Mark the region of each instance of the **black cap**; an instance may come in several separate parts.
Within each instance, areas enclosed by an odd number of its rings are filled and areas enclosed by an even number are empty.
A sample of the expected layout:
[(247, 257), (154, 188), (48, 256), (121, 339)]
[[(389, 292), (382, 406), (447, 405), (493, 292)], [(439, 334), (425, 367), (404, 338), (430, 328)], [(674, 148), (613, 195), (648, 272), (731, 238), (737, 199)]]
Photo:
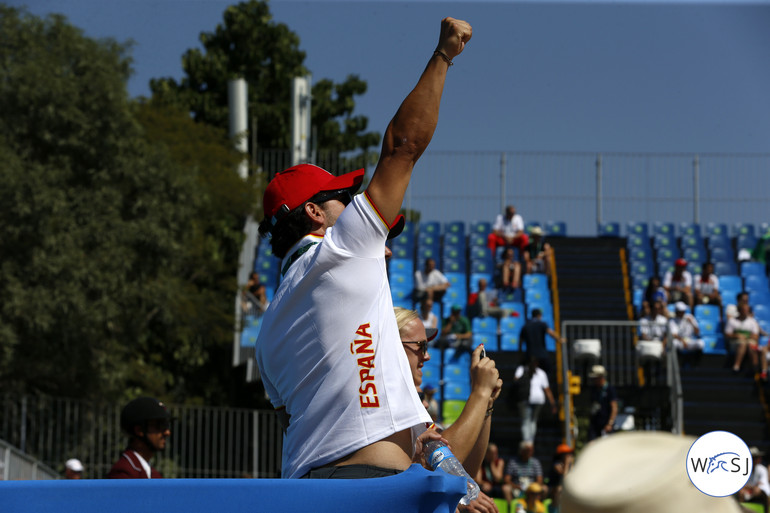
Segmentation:
[(161, 419), (170, 419), (171, 417), (164, 403), (154, 398), (148, 397), (140, 397), (128, 403), (123, 409), (120, 418), (121, 429), (132, 435), (134, 426), (141, 425), (150, 420)]

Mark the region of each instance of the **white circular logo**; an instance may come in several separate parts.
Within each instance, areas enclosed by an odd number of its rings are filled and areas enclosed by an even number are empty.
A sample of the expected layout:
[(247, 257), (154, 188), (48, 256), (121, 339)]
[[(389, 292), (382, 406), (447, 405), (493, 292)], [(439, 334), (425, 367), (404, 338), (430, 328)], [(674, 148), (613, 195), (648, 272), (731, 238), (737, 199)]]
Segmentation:
[(748, 447), (742, 439), (728, 431), (714, 431), (705, 434), (698, 438), (691, 446), (688, 452), (686, 464), (687, 473), (694, 486), (703, 493), (715, 497), (724, 497), (738, 492), (747, 482), (753, 469), (753, 461)]

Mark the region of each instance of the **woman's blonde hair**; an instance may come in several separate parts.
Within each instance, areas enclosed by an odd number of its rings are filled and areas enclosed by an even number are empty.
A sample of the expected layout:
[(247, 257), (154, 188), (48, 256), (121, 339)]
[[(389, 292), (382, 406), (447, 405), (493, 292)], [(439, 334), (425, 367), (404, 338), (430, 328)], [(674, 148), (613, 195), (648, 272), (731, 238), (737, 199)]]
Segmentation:
[(419, 319), (419, 315), (416, 311), (399, 307), (394, 307), (394, 311), (400, 336), (403, 340), (403, 330), (405, 326), (415, 319)]

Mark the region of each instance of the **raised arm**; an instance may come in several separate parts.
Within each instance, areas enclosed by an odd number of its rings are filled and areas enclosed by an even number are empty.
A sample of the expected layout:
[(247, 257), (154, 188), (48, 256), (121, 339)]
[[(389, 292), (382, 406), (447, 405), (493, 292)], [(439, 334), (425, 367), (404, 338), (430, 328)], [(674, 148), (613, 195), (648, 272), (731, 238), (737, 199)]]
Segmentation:
[(417, 84), (401, 105), (385, 131), (379, 162), (367, 190), (369, 196), (386, 222), (391, 223), (397, 218), (409, 182), (414, 165), (430, 142), (437, 124), (441, 97), (450, 61), (462, 52), (472, 33), (471, 26), (466, 22), (446, 17), (441, 23), (441, 33), (436, 51), (429, 61)]

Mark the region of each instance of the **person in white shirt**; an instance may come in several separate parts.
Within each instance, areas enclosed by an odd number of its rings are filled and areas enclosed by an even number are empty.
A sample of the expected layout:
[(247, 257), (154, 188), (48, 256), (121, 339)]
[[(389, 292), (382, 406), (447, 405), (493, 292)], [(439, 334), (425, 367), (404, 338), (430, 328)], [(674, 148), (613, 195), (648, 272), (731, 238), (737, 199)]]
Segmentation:
[(426, 329), (439, 329), (439, 321), (438, 317), (433, 313), (433, 309), (434, 301), (428, 298), (424, 298), (420, 303), (420, 307), (419, 316), (423, 324)]
[(346, 478), (379, 477), (396, 474), (410, 467), (415, 445), (411, 428), (431, 420), (412, 383), (409, 364), (399, 339), (385, 264), (385, 240), (404, 225), (399, 212), (415, 164), (428, 145), (437, 125), (441, 96), (449, 67), (471, 38), (472, 30), (468, 23), (447, 17), (442, 21), (438, 44), (414, 89), (408, 94), (385, 131), (379, 162), (364, 193), (351, 198), (363, 181), (364, 169), (337, 176), (310, 164), (299, 164), (276, 175), (266, 188), (263, 200), (265, 215), (259, 227), (260, 235), (270, 238), (273, 253), (281, 259), (282, 281), (263, 317), (262, 329), (256, 343), (256, 357), (264, 387), (284, 426), (282, 477)]
[(668, 295), (668, 300), (669, 304), (679, 301), (683, 301), (688, 307), (692, 307), (692, 287), (693, 281), (691, 273), (686, 270), (687, 262), (685, 259), (681, 258), (675, 261), (674, 271), (667, 271), (664, 276), (663, 286)]
[(753, 469), (748, 481), (738, 493), (738, 497), (740, 501), (745, 502), (759, 503), (763, 506), (764, 513), (768, 513), (770, 506), (770, 483), (768, 480), (768, 470), (766, 466), (762, 464), (762, 459), (764, 452), (760, 451), (755, 445), (750, 448), (753, 461)]
[[(667, 317), (660, 313), (663, 308), (659, 307), (653, 310), (653, 309), (648, 301), (643, 301), (642, 306), (642, 316), (639, 321), (639, 335), (642, 340), (657, 340), (664, 341), (668, 321)], [(655, 301), (662, 306), (662, 300)]]
[(719, 288), (719, 278), (714, 273), (714, 265), (710, 262), (705, 262), (702, 267), (702, 273), (695, 275), (693, 284), (695, 305), (702, 304), (710, 304), (719, 306), (721, 311), (721, 294)]
[(413, 299), (418, 302), (425, 298), (436, 301), (440, 301), (446, 291), (449, 287), (450, 283), (444, 274), (436, 268), (436, 261), (432, 258), (426, 258), (424, 265), (424, 269), (415, 271), (415, 282), (414, 286)]
[(492, 228), (492, 231), (488, 237), (488, 246), (492, 251), (493, 255), (498, 246), (516, 246), (521, 254), (529, 243), (529, 238), (524, 229), (524, 224), (522, 216), (516, 213), (516, 208), (512, 205), (508, 205), (505, 210), (505, 214), (498, 214)]
[(732, 369), (734, 373), (740, 372), (743, 361), (748, 352), (754, 370), (758, 364), (758, 354), (759, 326), (755, 318), (750, 315), (750, 308), (749, 303), (743, 302), (737, 304), (738, 316), (734, 318), (729, 318), (725, 327), (725, 336), (735, 352), (735, 357)]
[(680, 301), (675, 304), (675, 316), (669, 320), (668, 329), (673, 341), (674, 347), (678, 350), (683, 351), (702, 350), (704, 347), (704, 343), (700, 336), (700, 331), (698, 323), (694, 316), (688, 312), (688, 307), (684, 302)]
[(548, 377), (546, 373), (538, 367), (538, 358), (531, 357), (527, 365), (521, 365), (516, 369), (514, 377), (518, 392), (518, 405), (521, 422), (521, 434), (524, 441), (533, 442), (537, 431), (537, 424), (541, 408), (545, 405), (547, 399), (550, 405), (552, 414), (556, 414), (556, 405), (554, 397), (550, 389)]

